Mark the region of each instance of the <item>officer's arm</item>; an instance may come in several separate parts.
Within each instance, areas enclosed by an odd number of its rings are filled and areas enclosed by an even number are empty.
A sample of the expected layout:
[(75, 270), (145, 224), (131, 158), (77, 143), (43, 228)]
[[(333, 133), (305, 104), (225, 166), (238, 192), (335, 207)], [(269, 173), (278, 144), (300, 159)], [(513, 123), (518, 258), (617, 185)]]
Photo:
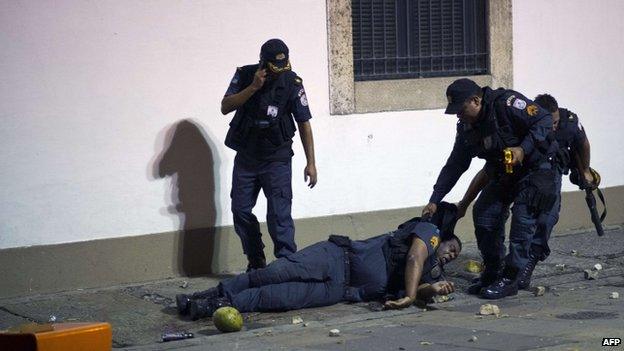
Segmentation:
[(576, 154), (578, 158), (578, 165), (585, 174), (589, 174), (590, 160), (590, 144), (583, 126), (578, 121), (574, 127), (575, 129), (573, 141), (573, 146)]
[(462, 175), (469, 167), (471, 163), (472, 157), (466, 150), (458, 135), (457, 134), (452, 151), (445, 165), (441, 171), (434, 186), (434, 190), (430, 198), (429, 202), (437, 205), (454, 186)]
[(551, 114), (547, 111), (538, 107), (536, 103), (531, 103), (524, 109), (519, 109), (515, 107), (507, 107), (507, 110), (511, 112), (515, 118), (520, 119), (529, 129), (527, 134), (521, 142), (520, 146), (525, 154), (523, 155), (528, 155), (532, 153), (537, 143), (545, 141), (548, 135), (552, 130), (553, 119)]
[(407, 255), (405, 271), (405, 290), (406, 296), (401, 299), (393, 301), (387, 301), (384, 306), (391, 309), (408, 307), (416, 300), (418, 284), (421, 278), (425, 260), (428, 256), (428, 250), (423, 240), (415, 236), (414, 237), (411, 246)]
[(265, 81), (266, 77), (266, 72), (263, 68), (263, 70), (257, 70), (254, 76), (252, 83), (240, 91), (230, 95), (226, 95), (222, 100), (221, 105), (221, 113), (225, 115), (237, 109), (243, 105), (252, 95), (262, 87)]
[(458, 204), (458, 219), (464, 216), (467, 208), (474, 200), (480, 192), (487, 184), (490, 181), (484, 167), (475, 175), (471, 182), (462, 199)]
[(315, 163), (314, 145), (313, 134), (309, 120), (304, 122), (297, 122), (299, 129), (300, 136), (304, 150), (307, 161), (307, 164), (304, 170), (304, 181), (308, 181), (309, 176), (309, 182), (308, 186), (311, 188), (314, 187), (317, 181), (317, 173)]

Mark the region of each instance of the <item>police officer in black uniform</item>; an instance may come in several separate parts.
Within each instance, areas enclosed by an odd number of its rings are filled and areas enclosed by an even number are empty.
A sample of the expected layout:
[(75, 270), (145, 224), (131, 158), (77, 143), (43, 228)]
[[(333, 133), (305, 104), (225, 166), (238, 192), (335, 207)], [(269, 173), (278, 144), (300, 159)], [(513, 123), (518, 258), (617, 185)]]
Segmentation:
[[(445, 114), (456, 114), (459, 119), (456, 137), (452, 152), (438, 178), (428, 205), (423, 209), (423, 215), (435, 213), (437, 205), (456, 183), (461, 175), (468, 169), (473, 157), (478, 157), (486, 160), (485, 170), (488, 180), (474, 208), (473, 215), (478, 246), (484, 261), (485, 269), (479, 280), (469, 288), (469, 292), (478, 293), (484, 298), (495, 299), (517, 294), (517, 274), (528, 263), (531, 241), (533, 237), (538, 216), (550, 210), (556, 201), (551, 142), (547, 137), (552, 130), (552, 117), (550, 113), (517, 92), (501, 88), (493, 90), (488, 87), (482, 88), (470, 79), (458, 79), (447, 88), (448, 105)], [(509, 250), (505, 258), (504, 236), (505, 222), (509, 215), (509, 208), (513, 203)], [(507, 148), (512, 154), (511, 171), (505, 165), (504, 152)]]
[(266, 263), (258, 220), (252, 212), (261, 188), (267, 199), (267, 225), (274, 244), (274, 255), (279, 258), (296, 252), (294, 223), (291, 216), (292, 190), (291, 183), (292, 139), (297, 129), (293, 117), (298, 126), (307, 161), (303, 178), (311, 189), (317, 181), (312, 131), (309, 121), (311, 117), (306, 94), (301, 79), (291, 69), (288, 47), (279, 39), (270, 39), (261, 46), (260, 63), (238, 68), (221, 103), (221, 111), (224, 115), (236, 110), (224, 143), (237, 152), (234, 163), (231, 197), (235, 231), (241, 239), (244, 252), (248, 259), (248, 270), (266, 267)]
[[(550, 146), (556, 148), (554, 165), (556, 192), (557, 198), (551, 211), (542, 213), (537, 220), (537, 228), (532, 240), (528, 261), (518, 275), (518, 289), (529, 289), (532, 274), (538, 262), (546, 259), (550, 253), (548, 241), (553, 228), (558, 221), (561, 204), (561, 182), (563, 174), (568, 174), (572, 168), (573, 172), (580, 170), (588, 184), (596, 184), (595, 172), (590, 167), (590, 145), (584, 129), (575, 113), (564, 108), (559, 108), (555, 98), (547, 94), (537, 95), (534, 101), (553, 115), (553, 131), (549, 138), (557, 140)], [(463, 198), (458, 204), (458, 217), (463, 217), (467, 208), (489, 181), (484, 169), (475, 175)]]
[(529, 288), (532, 274), (538, 262), (546, 259), (550, 253), (548, 242), (552, 230), (559, 218), (561, 194), (562, 175), (567, 174), (572, 170), (578, 177), (578, 172), (584, 177), (587, 184), (595, 184), (597, 180), (594, 171), (590, 167), (590, 145), (584, 129), (575, 113), (564, 108), (560, 108), (555, 98), (547, 94), (537, 95), (534, 101), (553, 115), (553, 135), (557, 142), (558, 146), (556, 153), (554, 170), (556, 174), (555, 181), (557, 199), (551, 211), (542, 214), (538, 220), (537, 230), (532, 241), (529, 260), (518, 276), (518, 288), (523, 289)]
[(328, 240), (309, 246), (298, 252), (274, 261), (265, 268), (246, 273), (224, 280), (215, 288), (189, 295), (176, 295), (176, 303), (180, 314), (190, 314), (192, 319), (210, 316), (218, 307), (230, 305), (242, 312), (263, 311), (280, 311), (329, 305), (344, 301), (358, 302), (376, 300), (385, 300), (385, 308), (402, 308), (410, 305), (417, 299), (425, 301), (437, 294), (445, 295), (454, 291), (454, 285), (444, 279), (442, 266), (458, 257), (461, 250), (461, 242), (453, 232), (456, 221), (456, 206), (442, 202), (438, 211), (431, 219), (415, 218), (400, 225), (397, 230), (365, 240), (352, 241), (346, 236), (331, 235)]

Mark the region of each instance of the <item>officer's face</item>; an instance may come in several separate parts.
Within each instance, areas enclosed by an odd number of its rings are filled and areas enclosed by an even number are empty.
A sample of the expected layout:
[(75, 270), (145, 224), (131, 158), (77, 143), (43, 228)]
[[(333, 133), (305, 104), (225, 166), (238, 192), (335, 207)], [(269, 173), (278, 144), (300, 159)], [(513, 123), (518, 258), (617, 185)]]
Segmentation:
[(459, 254), (461, 250), (458, 242), (454, 239), (451, 240), (443, 241), (437, 251), (438, 260), (440, 264), (444, 265), (456, 259)]
[(558, 110), (555, 112), (551, 112), (553, 119), (553, 129), (555, 132), (558, 128), (558, 126), (560, 119), (560, 114)]
[(481, 104), (481, 98), (477, 96), (473, 96), (466, 101), (457, 116), (459, 119), (466, 123), (473, 123), (477, 122), (480, 114), (482, 105)]

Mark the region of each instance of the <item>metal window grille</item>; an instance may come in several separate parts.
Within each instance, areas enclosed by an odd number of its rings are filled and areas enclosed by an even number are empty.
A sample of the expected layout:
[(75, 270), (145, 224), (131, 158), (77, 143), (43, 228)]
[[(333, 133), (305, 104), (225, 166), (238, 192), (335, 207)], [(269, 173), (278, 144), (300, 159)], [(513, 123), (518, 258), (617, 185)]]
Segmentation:
[(487, 47), (486, 0), (352, 0), (352, 14), (355, 81), (389, 79), (404, 79), (487, 74), (489, 56)]

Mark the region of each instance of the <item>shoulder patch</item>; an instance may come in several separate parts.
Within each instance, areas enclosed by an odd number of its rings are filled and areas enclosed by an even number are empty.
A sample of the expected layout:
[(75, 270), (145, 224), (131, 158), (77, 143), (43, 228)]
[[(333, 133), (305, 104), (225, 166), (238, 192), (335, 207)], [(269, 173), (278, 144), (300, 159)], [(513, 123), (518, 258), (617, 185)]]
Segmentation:
[(526, 106), (527, 114), (532, 117), (537, 116), (539, 109), (537, 106), (537, 105), (532, 104), (527, 107)]
[(512, 103), (515, 98), (515, 94), (514, 96), (513, 94), (509, 96), (506, 101), (506, 105), (508, 106), (512, 106)]
[(297, 76), (296, 76), (294, 80), (294, 81), (297, 85), (301, 85), (302, 83), (302, 78), (301, 78)]
[(437, 236), (432, 236), (430, 240), (430, 242), (431, 246), (435, 249), (438, 246), (439, 242), (439, 237)]
[(527, 105), (525, 101), (521, 99), (518, 98), (513, 101), (513, 107), (514, 107), (518, 109), (523, 110), (526, 106)]

